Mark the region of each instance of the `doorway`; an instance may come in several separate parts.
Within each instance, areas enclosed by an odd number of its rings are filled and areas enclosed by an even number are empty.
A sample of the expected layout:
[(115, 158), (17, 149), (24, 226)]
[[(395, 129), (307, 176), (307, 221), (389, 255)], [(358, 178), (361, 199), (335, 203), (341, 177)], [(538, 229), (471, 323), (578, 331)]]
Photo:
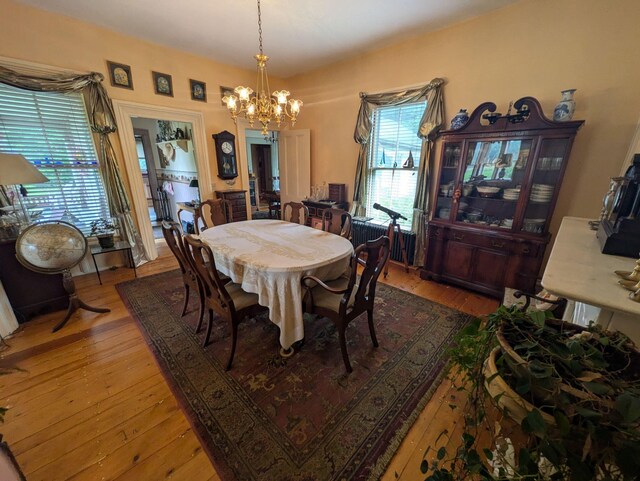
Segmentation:
[[(163, 219), (192, 221), (192, 214), (187, 210), (183, 210), (178, 218), (179, 204), (191, 203), (203, 198), (210, 198), (212, 189), (203, 113), (148, 105), (114, 99), (113, 104), (119, 128), (119, 135), (123, 150), (126, 169), (128, 173), (133, 209), (147, 257), (151, 260), (157, 258), (156, 240), (154, 236), (154, 226), (157, 234), (161, 236), (159, 222)], [(135, 129), (147, 130), (149, 141), (145, 152), (145, 136), (141, 134), (137, 142)], [(156, 187), (152, 186), (152, 178), (150, 157), (154, 160)], [(145, 158), (147, 174), (146, 182), (141, 161), (140, 156)], [(189, 186), (198, 184), (198, 188)]]
[[(299, 202), (308, 197), (310, 193), (311, 162), (310, 129), (300, 129), (286, 130), (273, 131), (277, 137), (277, 141), (272, 144), (271, 156), (272, 160), (272, 168), (277, 164), (278, 170), (273, 186), (279, 193), (277, 197), (282, 205), (291, 201)], [(250, 192), (256, 182), (255, 173), (252, 181), (249, 175), (249, 168), (253, 169), (252, 163), (247, 158), (252, 154), (249, 145), (253, 143), (269, 143), (270, 133), (266, 141), (260, 132), (253, 129), (248, 122), (240, 119), (237, 124), (238, 145), (248, 147), (238, 150), (240, 158), (239, 166), (241, 171), (242, 187)], [(254, 212), (259, 216), (264, 214), (263, 210), (258, 211), (258, 197), (256, 197), (256, 206), (248, 210), (252, 218), (256, 218)], [(247, 137), (254, 138), (251, 142), (247, 142)]]
[(273, 217), (277, 215), (273, 208), (279, 195), (280, 187), (280, 179), (278, 157), (278, 131), (272, 131), (265, 137), (259, 130), (245, 129), (246, 149), (247, 169), (249, 177), (249, 197), (251, 208), (252, 218), (256, 219)]
[[(190, 210), (200, 197), (198, 187), (198, 171), (191, 133), (193, 129), (191, 123), (138, 117), (132, 119), (133, 132), (135, 141), (149, 219), (153, 232), (154, 239), (162, 239), (162, 221), (172, 221), (181, 223), (184, 232), (192, 232), (193, 214)], [(184, 210), (182, 214), (178, 217), (178, 210)]]

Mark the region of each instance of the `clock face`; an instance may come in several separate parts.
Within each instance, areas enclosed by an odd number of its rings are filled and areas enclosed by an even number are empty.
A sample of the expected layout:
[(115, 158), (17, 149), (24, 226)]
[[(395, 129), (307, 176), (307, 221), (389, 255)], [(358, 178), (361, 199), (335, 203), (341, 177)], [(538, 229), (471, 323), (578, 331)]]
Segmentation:
[(232, 152), (233, 148), (232, 144), (230, 142), (226, 141), (224, 142), (223, 142), (221, 146), (221, 150), (226, 154), (230, 154)]

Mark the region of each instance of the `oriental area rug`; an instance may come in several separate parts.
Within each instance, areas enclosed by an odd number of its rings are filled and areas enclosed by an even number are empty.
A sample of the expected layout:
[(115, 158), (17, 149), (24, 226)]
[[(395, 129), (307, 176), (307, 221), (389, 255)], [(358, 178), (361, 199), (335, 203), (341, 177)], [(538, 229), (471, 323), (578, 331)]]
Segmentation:
[(164, 374), (223, 481), (333, 481), (379, 479), (404, 437), (435, 389), (446, 361), (445, 353), (455, 334), (470, 320), (470, 316), (378, 282), (374, 317), (379, 347), (372, 346), (365, 314), (350, 324), (346, 336), (353, 373), (346, 374), (335, 329), (328, 319), (305, 316), (305, 340), (297, 353), (286, 360), (279, 355), (278, 328), (268, 320), (267, 315), (244, 321), (239, 327), (237, 348), (232, 369), (224, 370), (230, 347), (230, 334), (227, 326), (216, 316), (210, 346), (201, 347), (205, 329), (196, 335), (197, 297), (191, 299), (187, 315), (180, 317), (184, 294), (180, 273), (176, 270), (119, 284), (117, 288), (131, 314), (138, 322)]

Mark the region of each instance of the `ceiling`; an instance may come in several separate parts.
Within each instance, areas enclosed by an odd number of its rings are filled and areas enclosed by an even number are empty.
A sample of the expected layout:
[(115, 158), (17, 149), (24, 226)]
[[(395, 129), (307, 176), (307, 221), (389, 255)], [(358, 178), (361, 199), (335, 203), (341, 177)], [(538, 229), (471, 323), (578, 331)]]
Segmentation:
[[(269, 72), (282, 77), (292, 76), (358, 53), (392, 43), (400, 39), (423, 32), (436, 30), (517, 1), (513, 0), (261, 0), (264, 53), (270, 56)], [(254, 54), (258, 52), (257, 7), (253, 0), (16, 0), (20, 3), (62, 14), (156, 43), (201, 55), (223, 63), (251, 69), (255, 68)]]

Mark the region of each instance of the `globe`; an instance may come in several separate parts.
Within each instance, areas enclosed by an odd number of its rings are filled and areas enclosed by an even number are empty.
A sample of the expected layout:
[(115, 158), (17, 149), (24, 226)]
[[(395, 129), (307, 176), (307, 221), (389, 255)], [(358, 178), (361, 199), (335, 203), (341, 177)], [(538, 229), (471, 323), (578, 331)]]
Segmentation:
[(70, 269), (80, 263), (87, 251), (87, 242), (81, 231), (72, 224), (61, 221), (44, 221), (29, 226), (20, 234), (16, 242), (16, 255), (19, 261), (28, 269), (43, 273), (55, 274)]

